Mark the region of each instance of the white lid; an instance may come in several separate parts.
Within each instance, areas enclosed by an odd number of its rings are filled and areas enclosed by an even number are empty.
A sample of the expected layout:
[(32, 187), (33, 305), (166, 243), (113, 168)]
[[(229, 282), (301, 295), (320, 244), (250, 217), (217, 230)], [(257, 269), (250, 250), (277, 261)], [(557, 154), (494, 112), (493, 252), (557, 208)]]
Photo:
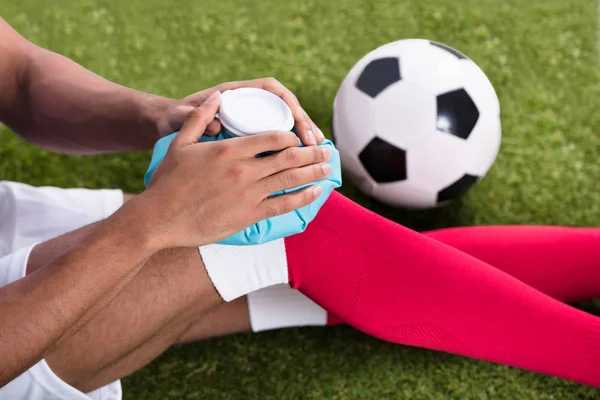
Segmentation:
[(283, 131), (290, 131), (294, 125), (294, 119), (290, 108), (280, 97), (266, 90), (254, 88), (239, 88), (241, 89), (229, 90), (222, 93), (221, 102), (218, 116), (225, 129), (238, 136), (247, 136), (274, 130)]

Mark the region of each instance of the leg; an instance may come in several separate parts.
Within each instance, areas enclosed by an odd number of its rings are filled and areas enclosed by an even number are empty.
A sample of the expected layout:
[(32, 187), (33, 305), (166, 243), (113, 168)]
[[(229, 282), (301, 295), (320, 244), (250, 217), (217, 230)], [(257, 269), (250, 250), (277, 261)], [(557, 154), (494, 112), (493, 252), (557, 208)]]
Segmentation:
[[(595, 386), (600, 386), (597, 370), (600, 366), (600, 319), (562, 303), (488, 264), (430, 238), (412, 231), (372, 213), (334, 192), (304, 233), (286, 238), (283, 242), (272, 247), (271, 257), (284, 257), (267, 268), (263, 263), (266, 259), (245, 257), (249, 249), (215, 247), (202, 251), (208, 270), (220, 270), (240, 285), (239, 276), (252, 276), (258, 279), (249, 291), (272, 285), (269, 276), (279, 277), (285, 271), (291, 286), (359, 330), (391, 342), (449, 352), (553, 375)], [(227, 288), (228, 282), (220, 281)]]
[[(191, 324), (190, 319), (194, 320), (202, 314), (194, 311), (191, 317), (181, 317), (181, 325), (176, 321), (169, 320), (172, 324), (181, 327), (174, 333), (163, 338), (158, 329), (154, 330), (154, 336), (141, 343), (147, 352), (131, 352), (124, 355), (115, 362), (102, 369), (107, 377), (108, 381), (134, 370), (145, 363), (149, 361), (156, 355), (183, 334)], [(243, 299), (228, 307), (216, 312), (200, 323), (193, 326), (183, 338), (179, 342), (183, 342), (197, 339), (211, 335), (229, 333), (248, 329), (249, 323), (249, 318), (243, 316), (248, 314)], [(223, 323), (223, 321), (230, 321), (233, 315), (241, 316), (241, 318), (234, 319), (236, 326), (229, 323)], [(215, 320), (222, 320), (218, 327), (214, 324)], [(206, 323), (212, 321), (210, 325)], [(109, 371), (113, 371), (112, 376)], [(102, 381), (96, 385), (101, 385)]]
[(451, 228), (427, 232), (427, 236), (467, 253), (507, 273), (552, 297), (564, 302), (580, 301), (600, 297), (600, 228), (576, 228), (541, 226), (491, 226), (486, 227)]
[(248, 300), (246, 295), (233, 301), (220, 305), (209, 312), (187, 330), (184, 335), (179, 338), (177, 344), (184, 344), (207, 339), (243, 332), (247, 332), (251, 330), (251, 318), (248, 309)]
[(317, 217), (304, 233), (286, 239), (287, 268), (291, 285), (351, 325), (374, 336), (397, 343), (445, 351), (558, 376), (600, 387), (600, 319), (564, 304), (540, 292), (511, 276), (475, 258), (385, 219), (361, 207), (334, 192)]
[[(124, 371), (136, 369), (135, 365), (143, 365), (144, 361), (144, 357), (140, 357), (136, 358), (137, 352), (135, 351), (133, 352), (128, 352), (127, 355), (119, 358), (113, 362), (109, 362), (107, 366), (104, 366), (100, 369), (106, 372), (111, 369), (115, 369), (117, 367), (121, 367)], [(176, 334), (169, 336), (168, 340), (162, 339), (165, 335), (161, 335), (161, 331), (159, 329), (155, 330), (156, 334), (154, 336), (150, 335), (151, 337), (150, 339), (141, 342), (137, 348), (147, 346), (154, 345), (158, 342), (162, 344), (162, 346), (158, 346), (163, 348), (169, 345), (163, 342), (169, 342), (173, 340), (172, 337), (177, 336), (185, 331), (185, 327), (186, 326), (189, 326), (189, 322), (186, 318), (182, 317), (183, 322), (180, 324), (184, 325), (184, 328), (181, 328), (181, 331)], [(308, 246), (298, 246), (292, 241), (288, 241), (288, 248), (293, 252), (297, 253), (299, 249), (295, 247), (301, 247), (304, 251), (307, 248), (311, 248), (311, 243), (307, 241)], [(60, 358), (55, 361), (51, 361), (53, 366), (56, 365), (55, 368), (60, 369), (60, 364), (61, 360)], [(99, 383), (95, 384), (91, 383), (88, 388), (90, 389), (99, 386), (104, 383), (101, 379)], [(351, 246), (352, 249), (360, 253), (361, 246)], [(150, 351), (150, 355), (146, 354), (148, 358), (153, 358), (157, 353), (151, 354), (154, 352)], [(420, 344), (426, 346), (424, 347), (439, 348), (434, 345), (429, 345), (426, 343), (424, 344)], [(172, 321), (174, 326), (178, 324), (179, 321), (174, 321), (172, 318), (167, 320)], [(115, 372), (116, 377), (121, 375), (128, 372)], [(61, 374), (59, 371), (60, 376), (66, 376), (68, 371)], [(388, 248), (394, 248), (399, 246), (393, 244)], [(401, 240), (398, 243), (406, 245), (405, 241)], [(92, 330), (91, 335), (98, 332), (97, 330)], [(302, 235), (298, 235), (299, 238), (305, 236), (309, 233)], [(369, 332), (370, 329), (368, 327), (363, 330)], [(337, 223), (338, 228), (344, 224)], [(297, 267), (293, 269), (301, 270), (301, 267)], [(87, 388), (83, 383), (80, 387)], [(369, 221), (361, 221), (358, 223), (365, 223)], [(82, 332), (88, 329), (88, 326), (82, 330)], [(341, 285), (342, 292), (344, 289), (344, 285)], [(318, 261), (317, 263), (314, 263), (315, 266), (319, 265)], [(325, 267), (322, 272), (327, 272)], [(410, 340), (408, 340), (408, 344), (412, 344)], [(467, 352), (464, 352), (468, 355), (473, 355)], [(109, 382), (112, 379), (106, 378)], [(306, 239), (311, 239), (310, 235)], [(352, 262), (348, 264), (352, 267)], [(308, 292), (310, 288), (304, 290)], [(392, 338), (391, 340), (395, 341), (396, 339)], [(196, 315), (196, 312), (192, 313), (192, 314)], [(333, 209), (337, 208), (334, 205)], [(351, 271), (355, 268), (351, 268), (350, 271)], [(77, 379), (75, 376), (73, 380)], [(332, 214), (335, 216), (335, 212)], [(299, 256), (297, 260), (300, 260)], [(446, 351), (452, 351), (451, 349)], [(368, 225), (363, 225), (368, 227)], [(295, 260), (291, 262), (296, 262)], [(419, 344), (418, 342), (414, 344)], [(87, 357), (88, 352), (86, 352)], [(481, 358), (486, 358), (485, 356)], [(88, 345), (86, 342), (86, 346)], [(68, 367), (64, 369), (68, 369)], [(407, 249), (411, 250), (410, 248)], [(134, 360), (131, 362), (129, 361)]]
[(198, 322), (191, 327), (181, 339), (180, 343), (188, 342), (206, 339), (211, 337), (243, 332), (251, 330), (255, 332), (266, 330), (299, 326), (317, 326), (341, 324), (342, 321), (297, 291), (284, 284), (280, 284), (265, 288), (248, 294), (231, 302), (222, 305), (213, 310)]
[[(156, 254), (119, 296), (78, 332), (45, 359), (55, 373), (84, 392), (95, 389), (135, 370), (153, 358), (170, 345), (195, 321), (209, 309), (221, 302), (211, 285), (196, 249), (176, 249)], [(93, 228), (94, 222), (108, 216), (131, 196), (112, 190), (95, 191), (82, 189), (37, 188), (12, 182), (0, 182), (0, 223), (0, 257), (37, 243), (25, 264), (11, 266), (20, 274), (30, 273), (44, 266), (47, 262), (74, 245)], [(42, 366), (21, 380), (21, 384), (12, 387), (17, 393), (28, 388), (46, 390), (31, 377), (38, 376), (43, 383), (47, 374), (51, 374), (47, 367)], [(48, 391), (57, 388), (64, 396), (65, 390), (78, 398), (73, 389), (51, 378)], [(56, 237), (83, 226), (80, 230)]]
[[(438, 241), (467, 253), (507, 273), (550, 296), (564, 302), (587, 300), (600, 296), (600, 228), (575, 228), (544, 226), (485, 226), (442, 229), (423, 233)], [(307, 319), (298, 317), (291, 323), (286, 323), (285, 317), (290, 311), (286, 303), (295, 295), (293, 290), (288, 288), (286, 296), (271, 296), (269, 303), (255, 301), (250, 304), (247, 297), (222, 305), (211, 312), (191, 328), (182, 339), (183, 343), (213, 337), (252, 330), (257, 331), (304, 325), (331, 325), (343, 322), (330, 313), (320, 322), (311, 322)], [(261, 319), (262, 314), (276, 315), (267, 327)], [(316, 316), (325, 311), (315, 304), (310, 312)], [(264, 289), (248, 296), (268, 296), (269, 289)], [(249, 313), (249, 305), (254, 309), (254, 313)]]
[[(196, 249), (173, 249), (156, 254), (122, 292), (103, 310), (77, 333), (45, 359), (55, 373), (68, 383), (82, 391), (87, 392), (102, 386), (133, 372), (152, 360), (177, 340), (194, 322), (199, 320), (206, 312), (222, 302), (209, 279)], [(79, 230), (36, 246), (29, 260), (28, 273), (32, 272), (75, 243), (91, 227), (85, 227)]]

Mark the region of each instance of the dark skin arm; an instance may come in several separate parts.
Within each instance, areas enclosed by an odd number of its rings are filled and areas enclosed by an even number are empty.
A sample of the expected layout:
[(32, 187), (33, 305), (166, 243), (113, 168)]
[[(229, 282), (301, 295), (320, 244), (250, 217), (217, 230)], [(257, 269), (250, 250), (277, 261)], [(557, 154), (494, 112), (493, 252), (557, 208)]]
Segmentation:
[[(285, 188), (300, 186), (324, 178), (319, 163), (326, 161), (324, 154), (316, 149), (298, 147), (298, 138), (290, 132), (274, 132), (256, 136), (203, 144), (196, 143), (202, 134), (214, 134), (222, 128), (215, 118), (220, 99), (219, 91), (241, 87), (259, 87), (280, 95), (292, 108), (299, 134), (305, 143), (311, 143), (309, 131), (322, 137), (289, 90), (272, 78), (222, 84), (179, 100), (161, 98), (123, 87), (105, 80), (64, 57), (39, 48), (16, 33), (4, 20), (0, 19), (0, 120), (29, 141), (50, 150), (78, 154), (145, 149), (150, 148), (158, 138), (183, 127), (147, 190), (96, 227), (74, 247), (35, 272), (0, 289), (0, 387), (34, 364), (67, 339), (117, 295), (152, 254), (166, 248), (195, 246), (215, 242), (259, 220), (299, 208), (313, 201), (319, 194), (309, 189), (270, 199), (270, 194)], [(281, 149), (277, 156), (257, 159), (255, 154)], [(211, 165), (212, 170), (201, 170), (201, 165)], [(243, 176), (234, 171), (246, 171)]]
[[(128, 202), (110, 217), (94, 226), (81, 239), (61, 255), (33, 273), (0, 288), (0, 388), (48, 354), (99, 312), (143, 267), (146, 260), (161, 250), (182, 247), (192, 247), (216, 242), (260, 220), (300, 208), (315, 200), (321, 194), (312, 187), (286, 195), (271, 197), (271, 193), (323, 179), (327, 173), (322, 167), (328, 156), (316, 147), (298, 147), (299, 140), (292, 132), (272, 132), (254, 136), (207, 143), (197, 143), (207, 126), (212, 123), (220, 101), (220, 94), (216, 93), (191, 113), (179, 135), (173, 140), (165, 158), (145, 191)], [(254, 156), (267, 151), (278, 151), (276, 155), (260, 158)], [(165, 274), (177, 266), (165, 265)], [(212, 165), (213, 169), (202, 169), (201, 165)]]
[(4, 21), (0, 20), (0, 94), (0, 119), (13, 130), (32, 143), (49, 150), (79, 154), (147, 149), (151, 147), (159, 136), (156, 126), (161, 111), (168, 109), (175, 101), (154, 96), (123, 87), (102, 78), (64, 57), (41, 48), (29, 42), (15, 31)]
[(69, 337), (98, 312), (131, 280), (156, 249), (152, 245), (151, 238), (140, 229), (142, 220), (130, 209), (119, 216), (93, 227), (90, 234), (81, 241), (77, 247), (57, 258), (44, 267), (32, 274), (0, 289), (0, 311), (4, 317), (0, 325), (0, 354), (3, 360), (0, 364), (0, 388), (40, 360)]
[[(299, 135), (305, 144), (313, 144), (324, 139), (321, 132), (302, 109), (295, 96), (279, 82), (271, 78), (225, 83), (178, 100), (156, 96), (124, 87), (104, 79), (63, 56), (38, 47), (25, 39), (0, 18), (0, 107), (0, 120), (28, 141), (47, 150), (73, 154), (89, 154), (150, 149), (159, 138), (181, 128), (188, 115), (213, 92), (242, 87), (259, 87), (270, 91), (282, 97), (292, 109)], [(215, 134), (222, 128), (216, 119), (207, 129), (207, 134)]]

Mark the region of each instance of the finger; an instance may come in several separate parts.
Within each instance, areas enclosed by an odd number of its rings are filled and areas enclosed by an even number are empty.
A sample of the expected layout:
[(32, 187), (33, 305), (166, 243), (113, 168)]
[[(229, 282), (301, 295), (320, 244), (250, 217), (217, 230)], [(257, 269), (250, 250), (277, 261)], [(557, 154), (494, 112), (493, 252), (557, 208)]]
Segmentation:
[(183, 125), (188, 118), (190, 114), (194, 111), (195, 107), (190, 105), (179, 105), (170, 111), (170, 114), (168, 122), (168, 126), (165, 133), (169, 134), (178, 130), (180, 130)]
[(191, 112), (187, 120), (179, 133), (172, 142), (172, 146), (183, 146), (197, 143), (209, 124), (214, 120), (220, 104), (220, 92), (216, 91), (207, 98), (205, 102)]
[(303, 143), (308, 146), (316, 145), (319, 141), (315, 129), (315, 125), (307, 114), (302, 107), (298, 104), (296, 108), (291, 108), (293, 117), (294, 117), (296, 130)]
[(273, 131), (252, 136), (240, 137), (231, 140), (232, 145), (236, 146), (239, 150), (238, 154), (252, 157), (265, 152), (280, 151), (290, 147), (297, 147), (301, 144), (298, 138), (293, 132), (285, 131)]
[(324, 179), (330, 175), (332, 171), (332, 166), (324, 162), (303, 167), (284, 170), (284, 171), (274, 174), (260, 180), (259, 182), (263, 183), (263, 188), (265, 196), (268, 196), (279, 191), (294, 188)]
[(323, 143), (326, 139), (323, 133), (319, 127), (315, 124), (313, 122), (314, 131), (316, 138), (318, 144)]
[(262, 88), (275, 94), (282, 98), (290, 108), (295, 121), (296, 130), (301, 140), (304, 144), (309, 146), (319, 143), (319, 139), (316, 132), (316, 127), (306, 112), (302, 107), (297, 97), (286, 87), (280, 82), (274, 78), (265, 78), (260, 80), (261, 89)]
[(205, 133), (205, 135), (210, 136), (215, 136), (221, 132), (222, 128), (222, 126), (220, 120), (215, 118), (207, 127)]
[(296, 210), (309, 204), (318, 198), (322, 192), (322, 188), (318, 185), (314, 185), (303, 189), (287, 194), (266, 199), (262, 201), (257, 209), (259, 214), (257, 218), (262, 219), (269, 218)]
[(332, 153), (330, 149), (326, 147), (312, 146), (307, 147), (290, 147), (276, 154), (254, 160), (259, 166), (257, 169), (260, 173), (261, 178), (283, 171), (287, 169), (296, 168), (328, 161), (331, 157)]
[(304, 120), (299, 120), (295, 118), (295, 122), (296, 120), (295, 127), (296, 131), (303, 144), (307, 146), (313, 146), (318, 143), (315, 135), (313, 130), (312, 123), (308, 119)]

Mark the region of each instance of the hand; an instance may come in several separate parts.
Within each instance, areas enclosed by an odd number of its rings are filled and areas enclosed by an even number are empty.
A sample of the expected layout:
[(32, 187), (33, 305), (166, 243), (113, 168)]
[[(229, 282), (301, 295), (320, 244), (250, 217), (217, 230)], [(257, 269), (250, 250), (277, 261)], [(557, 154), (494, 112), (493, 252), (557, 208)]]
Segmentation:
[[(282, 84), (274, 78), (264, 78), (254, 80), (232, 82), (224, 83), (212, 88), (207, 89), (191, 95), (179, 101), (165, 112), (159, 120), (158, 127), (160, 135), (164, 136), (180, 129), (187, 117), (194, 109), (204, 102), (209, 95), (216, 91), (224, 92), (222, 91), (246, 87), (260, 88), (271, 92), (281, 97), (288, 105), (291, 109), (295, 122), (295, 127), (299, 137), (306, 146), (324, 142), (325, 138), (322, 132), (310, 118), (301, 106), (298, 100), (294, 94)], [(217, 118), (208, 125), (206, 135), (215, 135), (219, 133), (222, 127)]]
[[(156, 220), (157, 231), (151, 233), (160, 243), (159, 248), (197, 246), (216, 242), (241, 230), (260, 220), (289, 212), (309, 204), (320, 195), (321, 189), (317, 184), (293, 193), (269, 198), (271, 194), (326, 178), (331, 172), (331, 166), (325, 162), (331, 157), (331, 150), (321, 147), (299, 147), (299, 140), (293, 132), (274, 132), (213, 142), (197, 143), (201, 136), (214, 121), (214, 117), (220, 103), (220, 93), (216, 91), (192, 112), (179, 133), (172, 142), (165, 158), (153, 176), (148, 189), (138, 197), (143, 210)], [(279, 151), (274, 155), (258, 158), (254, 155), (270, 151)]]

